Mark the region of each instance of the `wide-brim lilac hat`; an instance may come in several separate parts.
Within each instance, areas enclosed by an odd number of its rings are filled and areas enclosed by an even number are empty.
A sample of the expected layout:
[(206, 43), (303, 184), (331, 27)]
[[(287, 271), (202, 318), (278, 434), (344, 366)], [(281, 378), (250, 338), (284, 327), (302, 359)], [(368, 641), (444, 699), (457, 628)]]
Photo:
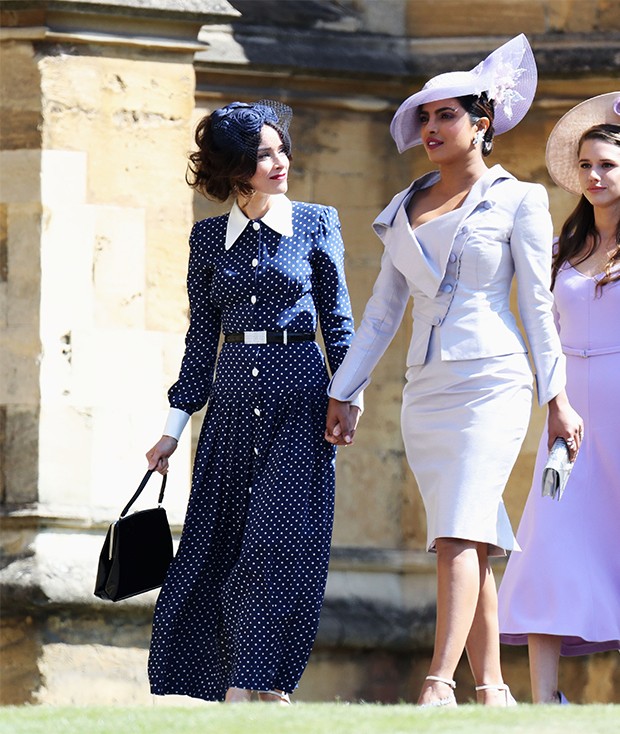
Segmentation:
[(457, 71), (444, 73), (430, 79), (420, 91), (407, 98), (396, 111), (390, 126), (390, 131), (400, 153), (421, 143), (419, 118), (416, 111), (419, 106), (429, 102), (469, 95), (479, 95), (485, 91), (494, 102), (495, 108), (494, 130), (496, 135), (502, 134), (517, 125), (526, 114), (532, 102), (537, 84), (537, 70), (532, 50), (525, 34), (520, 34), (497, 49), (470, 71)]
[(613, 124), (620, 125), (620, 90), (594, 97), (584, 101), (572, 108), (557, 122), (548, 139), (546, 149), (546, 162), (549, 173), (554, 182), (563, 189), (573, 194), (581, 195), (578, 170), (579, 141), (584, 132), (595, 125), (606, 124)]

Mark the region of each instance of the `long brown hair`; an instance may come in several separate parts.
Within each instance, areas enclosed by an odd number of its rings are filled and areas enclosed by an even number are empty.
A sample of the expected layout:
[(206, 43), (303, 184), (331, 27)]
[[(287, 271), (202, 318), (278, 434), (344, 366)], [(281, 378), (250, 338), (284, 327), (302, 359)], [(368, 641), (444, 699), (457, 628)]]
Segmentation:
[[(582, 195), (575, 209), (569, 216), (563, 225), (553, 259), (552, 272), (552, 289), (555, 284), (556, 277), (564, 263), (571, 261), (573, 265), (577, 265), (587, 259), (599, 244), (600, 236), (595, 225), (593, 205)], [(597, 139), (620, 147), (620, 125), (602, 124), (589, 128), (580, 138), (578, 148), (580, 153), (583, 142), (587, 140)], [(604, 276), (597, 283), (596, 290), (601, 296), (603, 287), (609, 283), (620, 280), (620, 269), (613, 266), (620, 264), (620, 219), (616, 229), (616, 248), (610, 257), (604, 268)]]

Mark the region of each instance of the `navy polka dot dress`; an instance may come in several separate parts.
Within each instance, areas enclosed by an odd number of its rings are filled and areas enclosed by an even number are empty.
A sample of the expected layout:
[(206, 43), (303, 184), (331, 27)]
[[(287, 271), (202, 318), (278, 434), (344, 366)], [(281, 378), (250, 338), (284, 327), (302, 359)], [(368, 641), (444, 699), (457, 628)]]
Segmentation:
[(293, 237), (281, 236), (260, 220), (249, 224), (229, 251), (224, 246), (228, 214), (196, 223), (191, 233), (188, 283), (191, 317), (179, 379), (169, 391), (170, 405), (192, 414), (209, 401), (196, 452), (190, 500), (179, 548), (156, 604), (149, 661), (150, 688), (154, 694), (183, 694), (209, 700), (222, 700), (228, 688), (294, 691), (304, 670), (315, 639), (326, 581), (334, 511), (335, 447), (324, 440), (328, 376), (324, 355), (316, 342), (256, 345), (225, 342), (217, 356), (219, 334), (255, 330), (314, 332), (319, 322), (331, 373), (338, 368), (353, 337), (353, 324), (343, 265), (344, 252), (337, 212), (333, 208), (293, 201)]

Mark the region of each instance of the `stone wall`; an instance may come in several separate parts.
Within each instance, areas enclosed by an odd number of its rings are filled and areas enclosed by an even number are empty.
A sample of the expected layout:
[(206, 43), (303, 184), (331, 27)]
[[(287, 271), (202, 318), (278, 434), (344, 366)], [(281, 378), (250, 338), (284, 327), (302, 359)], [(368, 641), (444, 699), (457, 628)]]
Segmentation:
[[(620, 9), (609, 0), (495, 0), (491, 24), (487, 2), (400, 0), (175, 2), (14, 2), (1, 2), (0, 281), (0, 487), (2, 538), (2, 703), (149, 702), (145, 665), (153, 595), (111, 606), (92, 597), (94, 569), (106, 526), (134, 488), (144, 469), (143, 453), (159, 435), (166, 411), (165, 393), (178, 368), (188, 310), (184, 284), (190, 222), (223, 209), (191, 194), (183, 180), (195, 122), (211, 109), (234, 99), (278, 98), (294, 107), (291, 197), (333, 204), (339, 210), (347, 252), (346, 269), (358, 322), (378, 271), (382, 245), (369, 228), (376, 214), (394, 194), (429, 166), (419, 149), (398, 156), (387, 127), (397, 104), (430, 75), (454, 68), (471, 68), (486, 53), (515, 32), (525, 31), (532, 41), (541, 76), (536, 101), (522, 124), (497, 140), (493, 158), (521, 178), (547, 185), (554, 219), (560, 223), (574, 202), (550, 183), (544, 164), (545, 139), (560, 115), (582, 98), (618, 89)], [(425, 514), (401, 446), (399, 409), (410, 323), (408, 315), (367, 390), (367, 407), (355, 446), (339, 453), (334, 553), (317, 647), (298, 693), (305, 700), (414, 700), (432, 649), (434, 609), (434, 559), (424, 553)], [(618, 701), (620, 668), (617, 653), (563, 663), (563, 687), (574, 701)], [(174, 458), (166, 505), (178, 533), (187, 497), (192, 448), (202, 416), (195, 417)], [(544, 412), (535, 408), (529, 435), (505, 494), (515, 527), (527, 493)], [(523, 649), (506, 649), (507, 677), (520, 699), (528, 697), (527, 662)], [(460, 701), (474, 695), (465, 665), (457, 673)]]

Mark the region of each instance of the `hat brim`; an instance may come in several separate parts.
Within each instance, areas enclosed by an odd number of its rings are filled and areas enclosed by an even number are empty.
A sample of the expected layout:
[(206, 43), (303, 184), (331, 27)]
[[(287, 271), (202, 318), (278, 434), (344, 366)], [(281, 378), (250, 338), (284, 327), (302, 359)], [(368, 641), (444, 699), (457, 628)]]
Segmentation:
[(486, 90), (493, 99), (496, 93), (501, 99), (503, 90), (504, 102), (494, 99), (495, 114), (493, 124), (495, 135), (499, 135), (513, 128), (522, 120), (532, 103), (537, 85), (537, 70), (532, 50), (525, 35), (520, 34), (493, 51), (471, 71), (460, 71), (444, 73), (429, 80), (422, 89), (405, 100), (396, 111), (390, 126), (390, 131), (400, 153), (421, 143), (420, 126), (416, 109), (425, 103), (469, 95), (479, 95)]
[(597, 96), (584, 101), (572, 108), (557, 122), (548, 139), (546, 149), (546, 163), (550, 176), (556, 184), (565, 190), (578, 196), (582, 193), (579, 181), (578, 166), (578, 147), (580, 138), (584, 132), (595, 125), (604, 124), (615, 124), (620, 125), (620, 91), (616, 91)]
[[(407, 149), (421, 144), (420, 124), (416, 111), (422, 105), (441, 100), (456, 98), (468, 95), (478, 95), (483, 91), (480, 87), (479, 80), (469, 72), (455, 72), (440, 76), (460, 76), (463, 81), (435, 88), (423, 89), (407, 98), (400, 106), (393, 117), (390, 127), (390, 131), (400, 153)], [(466, 75), (469, 79), (463, 79)]]

